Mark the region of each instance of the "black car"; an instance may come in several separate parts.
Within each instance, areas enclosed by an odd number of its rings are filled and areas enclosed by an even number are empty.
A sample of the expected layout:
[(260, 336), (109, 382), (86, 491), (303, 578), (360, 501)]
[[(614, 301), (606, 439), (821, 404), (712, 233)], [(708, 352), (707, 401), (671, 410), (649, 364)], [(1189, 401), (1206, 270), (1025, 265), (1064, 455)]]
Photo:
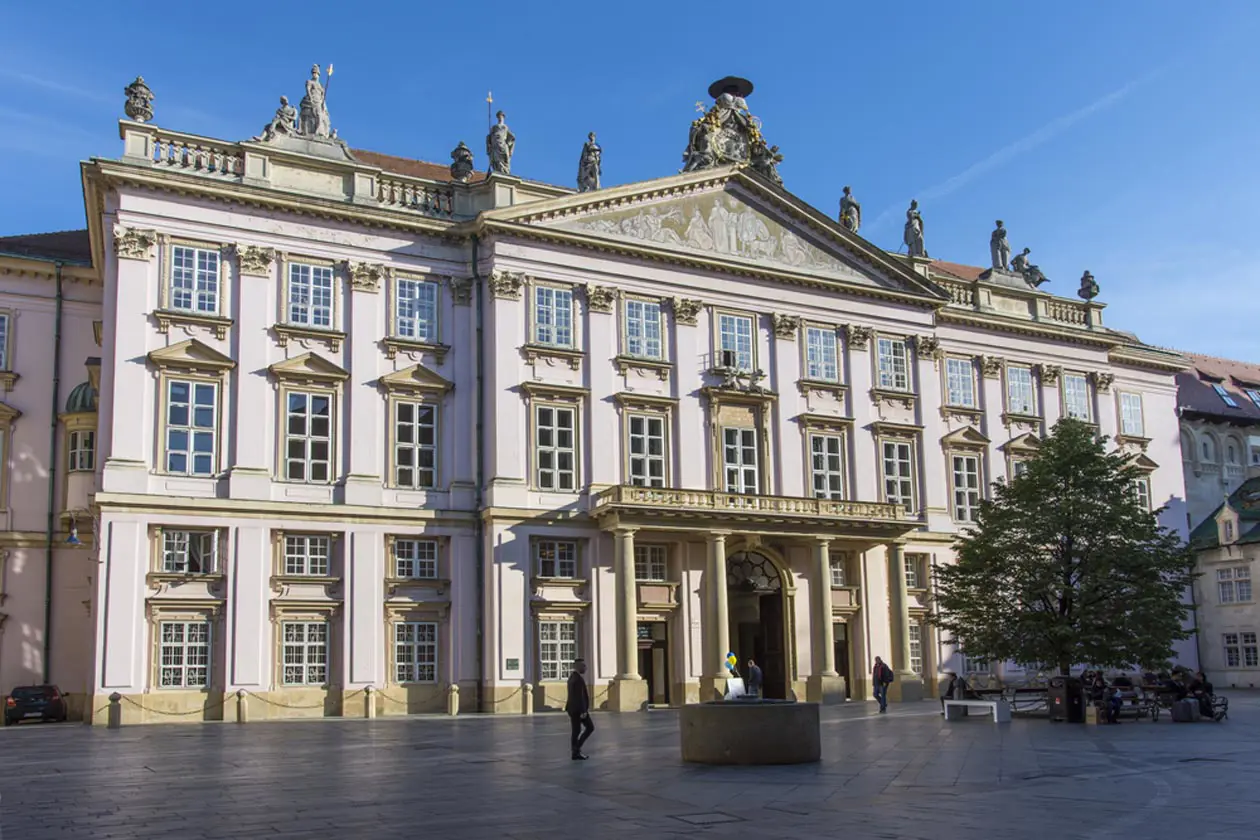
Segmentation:
[(50, 685), (16, 687), (10, 694), (6, 700), (4, 716), (4, 725), (9, 726), (24, 720), (35, 720), (64, 722), (67, 718), (67, 707), (64, 695), (56, 686)]

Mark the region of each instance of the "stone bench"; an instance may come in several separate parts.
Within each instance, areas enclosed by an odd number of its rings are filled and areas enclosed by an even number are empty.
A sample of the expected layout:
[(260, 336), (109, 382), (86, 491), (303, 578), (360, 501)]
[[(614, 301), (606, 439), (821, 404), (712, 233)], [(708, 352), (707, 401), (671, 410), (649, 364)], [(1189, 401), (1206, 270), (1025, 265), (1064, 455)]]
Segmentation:
[(944, 703), (945, 720), (950, 721), (958, 720), (968, 716), (970, 708), (980, 708), (991, 714), (995, 723), (1008, 723), (1012, 720), (1010, 704), (1004, 700), (946, 699)]
[(680, 711), (680, 729), (682, 758), (684, 762), (714, 765), (779, 765), (819, 762), (821, 757), (819, 704), (776, 700), (733, 700), (684, 705)]

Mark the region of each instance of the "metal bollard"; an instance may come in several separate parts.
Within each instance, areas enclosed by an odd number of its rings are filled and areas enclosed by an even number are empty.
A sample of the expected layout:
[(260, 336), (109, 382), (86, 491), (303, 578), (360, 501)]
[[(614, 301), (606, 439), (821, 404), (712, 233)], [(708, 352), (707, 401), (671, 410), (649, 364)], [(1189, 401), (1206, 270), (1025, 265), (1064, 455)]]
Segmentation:
[(533, 693), (533, 685), (525, 682), (522, 687), (523, 701), (523, 705), (522, 714), (531, 716), (534, 712)]
[(241, 724), (248, 723), (248, 697), (247, 692), (243, 689), (238, 689), (236, 693), (237, 706), (236, 709), (236, 722)]
[(122, 712), (120, 704), (122, 697), (118, 692), (114, 692), (109, 697), (110, 704), (108, 710), (107, 729), (119, 729), (122, 723)]
[(458, 685), (452, 683), (448, 688), (447, 697), (447, 714), (450, 716), (457, 716), (459, 712), (459, 708), (460, 702)]

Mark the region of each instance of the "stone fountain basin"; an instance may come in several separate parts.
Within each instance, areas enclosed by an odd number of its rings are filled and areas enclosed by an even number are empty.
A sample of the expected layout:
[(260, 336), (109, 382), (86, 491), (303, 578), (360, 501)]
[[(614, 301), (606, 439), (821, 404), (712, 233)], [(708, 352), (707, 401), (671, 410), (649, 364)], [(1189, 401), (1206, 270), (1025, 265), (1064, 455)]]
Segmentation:
[(820, 762), (820, 704), (782, 700), (733, 700), (684, 705), (680, 711), (681, 754), (684, 762), (712, 765), (778, 765)]

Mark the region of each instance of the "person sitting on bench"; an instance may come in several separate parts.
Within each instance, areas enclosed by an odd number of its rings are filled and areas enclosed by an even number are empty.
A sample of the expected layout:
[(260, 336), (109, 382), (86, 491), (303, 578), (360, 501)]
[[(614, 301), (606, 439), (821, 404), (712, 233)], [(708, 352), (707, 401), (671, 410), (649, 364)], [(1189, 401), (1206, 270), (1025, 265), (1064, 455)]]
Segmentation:
[(1203, 672), (1199, 671), (1195, 673), (1186, 691), (1188, 697), (1197, 699), (1202, 716), (1209, 718), (1213, 717), (1212, 700), (1213, 696), (1213, 686), (1206, 678)]

